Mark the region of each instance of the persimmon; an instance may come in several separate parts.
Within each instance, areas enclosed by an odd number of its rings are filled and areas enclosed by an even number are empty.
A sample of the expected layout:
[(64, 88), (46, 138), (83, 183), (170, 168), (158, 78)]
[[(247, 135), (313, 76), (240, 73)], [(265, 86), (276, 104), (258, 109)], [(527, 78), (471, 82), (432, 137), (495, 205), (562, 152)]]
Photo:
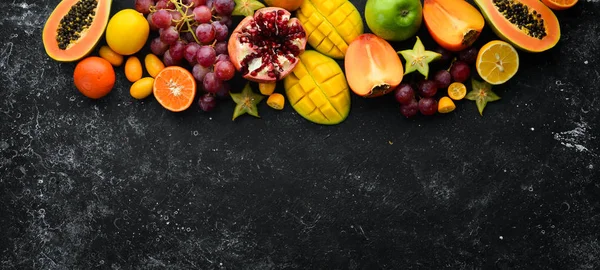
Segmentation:
[(423, 17), (426, 27), (434, 40), (442, 47), (451, 51), (460, 51), (472, 45), (478, 38), (485, 24), (484, 18), (477, 8), (463, 0), (425, 0), (423, 7)]
[(399, 56), (389, 42), (371, 33), (366, 33), (361, 35), (351, 42), (346, 53), (345, 62), (345, 68), (348, 84), (354, 93), (360, 96), (368, 98), (377, 97), (384, 95), (391, 92), (399, 85), (403, 78), (404, 72), (404, 68)]

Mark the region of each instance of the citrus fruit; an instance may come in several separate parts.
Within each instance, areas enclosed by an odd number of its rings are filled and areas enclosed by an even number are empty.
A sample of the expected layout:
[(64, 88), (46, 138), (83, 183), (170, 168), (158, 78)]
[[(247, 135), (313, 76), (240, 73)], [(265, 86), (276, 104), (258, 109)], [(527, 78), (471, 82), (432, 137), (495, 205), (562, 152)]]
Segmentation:
[(145, 77), (133, 83), (130, 88), (130, 94), (133, 98), (138, 99), (143, 99), (149, 96), (153, 92), (154, 78), (150, 77)]
[(285, 103), (285, 99), (283, 95), (279, 93), (272, 93), (268, 98), (266, 104), (270, 107), (277, 110), (282, 110), (284, 107)]
[(115, 83), (115, 73), (111, 63), (100, 57), (92, 56), (84, 59), (77, 64), (75, 68), (73, 77), (76, 88), (86, 97), (94, 99), (98, 99), (103, 97), (110, 93)]
[(438, 103), (438, 112), (441, 113), (448, 113), (454, 111), (456, 107), (454, 103), (451, 98), (445, 96), (441, 98)]
[(390, 41), (401, 41), (406, 40), (414, 36), (419, 29), (423, 21), (422, 4), (420, 0), (367, 0), (365, 8), (365, 18), (367, 25), (372, 32), (383, 39)]
[(144, 15), (133, 9), (125, 9), (116, 13), (110, 20), (107, 26), (105, 35), (108, 46), (115, 52), (121, 55), (131, 55), (141, 50), (146, 43), (149, 36), (150, 27), (146, 18)]
[(302, 4), (304, 0), (265, 0), (265, 3), (270, 7), (279, 7), (285, 9), (289, 11), (294, 11), (299, 8)]
[(568, 9), (574, 6), (578, 1), (579, 0), (541, 0), (545, 5), (551, 9), (556, 10), (563, 10)]
[(499, 40), (493, 40), (482, 46), (478, 54), (476, 62), (476, 68), (479, 75), (487, 82), (493, 85), (496, 85), (504, 83), (514, 76), (517, 72), (519, 67), (519, 56), (515, 48), (507, 42)]
[(458, 82), (454, 82), (448, 86), (448, 95), (451, 99), (455, 100), (459, 100), (463, 99), (466, 95), (467, 90), (465, 85), (462, 83)]
[(175, 112), (180, 112), (186, 110), (193, 102), (196, 92), (196, 82), (192, 74), (187, 70), (178, 66), (169, 66), (160, 71), (155, 78), (154, 82), (153, 93), (157, 101), (166, 109)]
[(130, 56), (125, 63), (124, 71), (125, 71), (126, 78), (131, 82), (135, 82), (143, 77), (143, 70), (141, 62), (136, 56)]
[(99, 56), (103, 58), (110, 62), (113, 66), (120, 66), (123, 62), (123, 56), (120, 55), (111, 50), (109, 46), (103, 45), (99, 50)]

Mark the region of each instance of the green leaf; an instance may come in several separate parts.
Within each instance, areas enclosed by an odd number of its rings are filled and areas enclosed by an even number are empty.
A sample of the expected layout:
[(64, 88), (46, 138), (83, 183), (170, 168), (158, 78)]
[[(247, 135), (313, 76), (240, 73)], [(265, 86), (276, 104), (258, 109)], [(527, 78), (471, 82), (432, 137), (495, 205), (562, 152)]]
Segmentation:
[(252, 16), (256, 10), (257, 10), (266, 6), (258, 0), (235, 0), (235, 7), (232, 13), (233, 16)]

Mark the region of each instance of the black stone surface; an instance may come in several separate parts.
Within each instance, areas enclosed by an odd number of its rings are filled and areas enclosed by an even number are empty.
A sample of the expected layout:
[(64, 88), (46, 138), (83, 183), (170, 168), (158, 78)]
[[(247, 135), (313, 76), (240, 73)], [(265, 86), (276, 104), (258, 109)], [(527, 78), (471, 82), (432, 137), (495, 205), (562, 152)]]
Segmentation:
[[(72, 83), (73, 63), (57, 63), (46, 56), (41, 41), (42, 26), (58, 1), (1, 1), (0, 5), (0, 85), (0, 269), (600, 269), (599, 109), (600, 61), (600, 3), (596, 0), (582, 0), (572, 9), (556, 13), (561, 23), (562, 39), (554, 49), (540, 54), (520, 53), (522, 67), (510, 82), (494, 89), (503, 99), (489, 104), (481, 118), (473, 102), (461, 101), (453, 114), (404, 120), (391, 96), (369, 100), (353, 96), (351, 115), (338, 126), (319, 126), (305, 121), (288, 106), (280, 113), (260, 104), (261, 119), (246, 116), (232, 122), (233, 102), (224, 102), (213, 114), (202, 113), (197, 106), (177, 115), (166, 111), (152, 98), (139, 102), (131, 99), (122, 67), (117, 68), (118, 82), (111, 94), (96, 102), (79, 95)], [(132, 6), (133, 1), (114, 1), (113, 11)], [(495, 38), (487, 26), (477, 46)], [(433, 44), (423, 26), (419, 34), (429, 49)], [(411, 48), (413, 40), (393, 45), (398, 49)], [(366, 1), (352, 1), (361, 11)]]

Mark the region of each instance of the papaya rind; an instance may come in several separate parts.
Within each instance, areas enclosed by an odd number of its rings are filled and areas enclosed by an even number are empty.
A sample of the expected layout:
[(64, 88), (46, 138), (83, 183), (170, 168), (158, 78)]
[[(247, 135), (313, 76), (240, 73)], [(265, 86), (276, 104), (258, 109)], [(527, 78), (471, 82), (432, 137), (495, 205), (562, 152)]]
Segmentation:
[[(501, 15), (499, 17), (503, 18), (501, 21), (492, 19), (492, 12), (499, 14), (498, 10), (494, 6), (492, 0), (474, 0), (475, 5), (479, 8), (487, 23), (495, 34), (501, 39), (509, 43), (519, 50), (530, 53), (538, 53), (546, 51), (554, 47), (558, 44), (561, 35), (560, 26), (558, 19), (552, 10), (546, 6), (539, 0), (513, 0), (518, 1), (541, 14), (546, 26), (548, 31), (549, 26), (553, 26), (554, 32), (547, 35), (542, 41), (547, 39), (550, 40), (536, 47), (532, 47), (535, 45), (533, 38), (530, 38), (519, 30), (511, 23)], [(503, 32), (497, 24), (501, 23), (505, 23), (508, 31), (525, 36), (527, 39), (521, 42), (510, 38), (507, 33)]]
[[(96, 48), (104, 34), (110, 18), (112, 0), (98, 0), (98, 5), (94, 20), (88, 29), (86, 35), (80, 38), (79, 42), (66, 50), (61, 50), (58, 46), (56, 39), (56, 32), (61, 19), (78, 0), (62, 0), (54, 9), (46, 21), (42, 33), (42, 41), (46, 54), (52, 59), (59, 62), (74, 62), (86, 57)], [(95, 30), (94, 36), (90, 31)]]

